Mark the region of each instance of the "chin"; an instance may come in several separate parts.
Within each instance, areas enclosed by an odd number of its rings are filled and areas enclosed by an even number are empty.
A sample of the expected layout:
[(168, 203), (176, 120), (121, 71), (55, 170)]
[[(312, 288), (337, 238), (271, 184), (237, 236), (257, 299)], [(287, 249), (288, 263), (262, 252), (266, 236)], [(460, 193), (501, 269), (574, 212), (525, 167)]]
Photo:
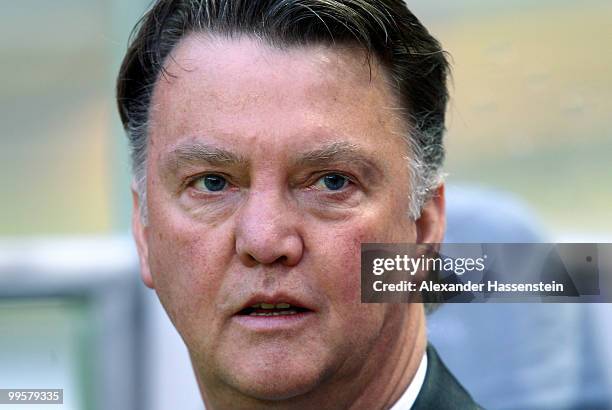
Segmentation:
[(279, 379), (265, 379), (259, 378), (256, 380), (239, 380), (239, 384), (233, 387), (246, 396), (259, 400), (268, 401), (277, 401), (290, 399), (299, 396), (303, 395), (315, 389), (318, 383), (309, 378), (303, 378), (297, 377), (294, 379), (292, 378), (283, 380)]
[(226, 373), (225, 379), (233, 388), (250, 397), (260, 400), (273, 401), (284, 400), (305, 394), (315, 389), (325, 379), (324, 375), (327, 373), (321, 363), (308, 356), (296, 357), (289, 355), (264, 354), (248, 357), (237, 355), (235, 365), (229, 367), (233, 369)]

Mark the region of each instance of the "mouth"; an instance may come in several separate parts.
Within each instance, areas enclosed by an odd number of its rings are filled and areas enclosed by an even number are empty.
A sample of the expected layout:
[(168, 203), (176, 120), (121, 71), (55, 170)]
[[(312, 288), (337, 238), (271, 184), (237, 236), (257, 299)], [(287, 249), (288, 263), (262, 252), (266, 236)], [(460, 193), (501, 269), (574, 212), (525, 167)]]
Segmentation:
[(284, 302), (273, 303), (263, 302), (259, 302), (243, 309), (237, 313), (240, 316), (272, 317), (277, 316), (292, 316), (312, 312), (310, 309)]
[(279, 331), (298, 331), (306, 329), (315, 323), (318, 316), (314, 310), (295, 298), (285, 295), (270, 296), (256, 295), (249, 300), (233, 317), (234, 322), (247, 331), (252, 332), (275, 334)]

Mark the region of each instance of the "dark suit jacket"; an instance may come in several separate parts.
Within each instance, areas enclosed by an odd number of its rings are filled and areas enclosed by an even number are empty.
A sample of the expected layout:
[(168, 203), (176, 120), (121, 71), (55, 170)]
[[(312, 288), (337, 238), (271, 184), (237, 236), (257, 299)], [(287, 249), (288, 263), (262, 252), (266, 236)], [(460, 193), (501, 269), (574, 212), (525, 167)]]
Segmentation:
[(469, 394), (450, 372), (441, 360), (433, 346), (429, 344), (427, 348), (427, 370), (425, 380), (418, 396), (412, 408), (414, 410), (442, 410), (451, 409), (463, 410), (482, 409), (471, 397)]

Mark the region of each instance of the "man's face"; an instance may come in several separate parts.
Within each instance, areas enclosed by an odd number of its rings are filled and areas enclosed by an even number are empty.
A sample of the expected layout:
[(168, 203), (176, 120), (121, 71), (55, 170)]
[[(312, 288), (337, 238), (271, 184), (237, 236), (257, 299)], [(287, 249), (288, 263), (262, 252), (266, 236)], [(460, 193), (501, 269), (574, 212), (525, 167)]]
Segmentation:
[(161, 301), (188, 348), (201, 383), (220, 384), (258, 398), (289, 397), (307, 392), (320, 384), (357, 373), (368, 356), (385, 349), (384, 342), (395, 333), (406, 307), (360, 304), (360, 243), (365, 242), (416, 242), (419, 229), (408, 213), (410, 188), (406, 146), (401, 136), (407, 134), (397, 103), (375, 59), (369, 67), (362, 52), (355, 48), (314, 46), (278, 49), (247, 37), (228, 39), (192, 34), (177, 46), (154, 90), (150, 119), (147, 174), (148, 222), (144, 227), (136, 211), (134, 224), (145, 282), (156, 290)]

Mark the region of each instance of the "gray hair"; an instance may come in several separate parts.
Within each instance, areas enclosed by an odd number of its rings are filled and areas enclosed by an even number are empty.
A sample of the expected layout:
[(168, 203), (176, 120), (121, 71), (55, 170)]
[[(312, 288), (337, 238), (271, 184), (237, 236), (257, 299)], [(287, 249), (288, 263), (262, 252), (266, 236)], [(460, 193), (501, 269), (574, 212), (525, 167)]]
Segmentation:
[(391, 85), (399, 98), (403, 114), (410, 130), (409, 135), (402, 136), (407, 142), (412, 192), (409, 205), (410, 216), (415, 219), (419, 218), (422, 207), (443, 179), (442, 166), (444, 158), (443, 139), (446, 107), (448, 98), (447, 79), (450, 70), (446, 55), (439, 43), (407, 8), (402, 0), (157, 0), (132, 31), (130, 45), (120, 69), (117, 84), (117, 99), (120, 115), (130, 143), (134, 182), (140, 197), (141, 215), (146, 222), (146, 168), (149, 108), (155, 83), (161, 75), (169, 75), (164, 68), (164, 61), (182, 38), (193, 32), (205, 32), (228, 36), (244, 34), (258, 37), (275, 46), (282, 47), (313, 44), (358, 44), (367, 51), (368, 59), (374, 55), (388, 71)]

